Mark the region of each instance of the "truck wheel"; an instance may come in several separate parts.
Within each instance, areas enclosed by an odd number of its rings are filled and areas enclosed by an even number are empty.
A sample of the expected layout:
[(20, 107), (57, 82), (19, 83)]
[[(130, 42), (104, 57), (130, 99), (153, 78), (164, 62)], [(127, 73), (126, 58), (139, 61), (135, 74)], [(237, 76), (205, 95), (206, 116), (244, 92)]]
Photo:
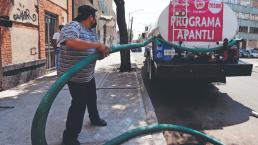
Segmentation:
[(149, 63), (148, 66), (149, 64), (148, 77), (151, 82), (154, 82), (156, 80), (154, 66), (154, 62), (151, 60), (149, 60)]

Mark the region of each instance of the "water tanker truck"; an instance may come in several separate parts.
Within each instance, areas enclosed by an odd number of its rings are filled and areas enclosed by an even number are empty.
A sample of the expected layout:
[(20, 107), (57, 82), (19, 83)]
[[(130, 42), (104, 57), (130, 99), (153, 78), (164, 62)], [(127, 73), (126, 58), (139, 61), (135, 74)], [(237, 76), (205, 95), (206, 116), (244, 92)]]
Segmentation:
[(221, 82), (226, 83), (226, 76), (250, 76), (252, 71), (252, 64), (248, 64), (240, 60), (239, 59), (239, 50), (241, 39), (237, 38), (236, 35), (238, 28), (237, 18), (231, 8), (219, 0), (171, 0), (169, 6), (164, 9), (160, 15), (156, 26), (149, 32), (147, 36), (157, 38), (152, 44), (146, 47), (146, 52), (145, 52), (148, 77), (151, 81), (161, 78), (173, 78), (179, 80), (186, 80), (211, 83), (212, 82)]

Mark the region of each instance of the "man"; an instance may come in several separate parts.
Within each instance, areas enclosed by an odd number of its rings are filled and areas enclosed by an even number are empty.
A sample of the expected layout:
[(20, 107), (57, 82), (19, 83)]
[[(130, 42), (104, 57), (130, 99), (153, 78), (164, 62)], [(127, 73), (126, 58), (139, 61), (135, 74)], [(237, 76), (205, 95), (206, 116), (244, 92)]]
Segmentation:
[(59, 25), (59, 31), (55, 32), (53, 36), (52, 41), (55, 51), (56, 63), (56, 67), (58, 73), (60, 71), (58, 71), (60, 68), (60, 46), (59, 39), (60, 41), (59, 36), (60, 38), (60, 33), (63, 27), (64, 27), (63, 25)]
[[(97, 10), (87, 5), (83, 5), (78, 8), (78, 15), (73, 21), (63, 27), (60, 37), (61, 51), (61, 63), (60, 74), (62, 74), (69, 68), (84, 58), (95, 53), (100, 52), (103, 56), (103, 58), (109, 55), (110, 49), (104, 45), (98, 42), (98, 39), (96, 35), (92, 30), (97, 24), (95, 14)], [(100, 118), (97, 108), (97, 102), (96, 87), (95, 83), (94, 74), (95, 62), (94, 62), (73, 76), (71, 80), (67, 83), (72, 97), (71, 106), (70, 106), (66, 123), (66, 128), (63, 134), (63, 144), (66, 145), (80, 145), (80, 144), (77, 138), (82, 128), (84, 115), (86, 107), (87, 107), (89, 113), (89, 117), (92, 125), (97, 126), (106, 126), (107, 124), (104, 120)]]

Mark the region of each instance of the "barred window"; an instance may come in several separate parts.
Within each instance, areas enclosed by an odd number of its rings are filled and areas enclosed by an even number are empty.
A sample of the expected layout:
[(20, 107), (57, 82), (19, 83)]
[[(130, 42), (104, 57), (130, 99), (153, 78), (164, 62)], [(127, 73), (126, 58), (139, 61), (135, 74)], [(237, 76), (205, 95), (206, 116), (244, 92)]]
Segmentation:
[(258, 34), (258, 28), (256, 27), (250, 27), (250, 29), (249, 33), (253, 33)]
[(248, 27), (246, 26), (239, 26), (239, 32), (243, 32), (247, 33), (248, 31)]

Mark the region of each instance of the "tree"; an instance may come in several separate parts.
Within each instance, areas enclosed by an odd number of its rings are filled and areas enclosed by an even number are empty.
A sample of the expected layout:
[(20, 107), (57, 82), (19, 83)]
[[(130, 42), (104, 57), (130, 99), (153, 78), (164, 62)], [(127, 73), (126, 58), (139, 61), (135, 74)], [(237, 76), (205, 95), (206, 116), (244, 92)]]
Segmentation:
[[(128, 44), (128, 32), (125, 17), (125, 9), (124, 4), (125, 4), (124, 0), (114, 0), (114, 1), (116, 5), (117, 18), (117, 22), (120, 34), (120, 44)], [(123, 50), (120, 52), (121, 58), (120, 72), (132, 71), (131, 70), (130, 52), (130, 50)]]

